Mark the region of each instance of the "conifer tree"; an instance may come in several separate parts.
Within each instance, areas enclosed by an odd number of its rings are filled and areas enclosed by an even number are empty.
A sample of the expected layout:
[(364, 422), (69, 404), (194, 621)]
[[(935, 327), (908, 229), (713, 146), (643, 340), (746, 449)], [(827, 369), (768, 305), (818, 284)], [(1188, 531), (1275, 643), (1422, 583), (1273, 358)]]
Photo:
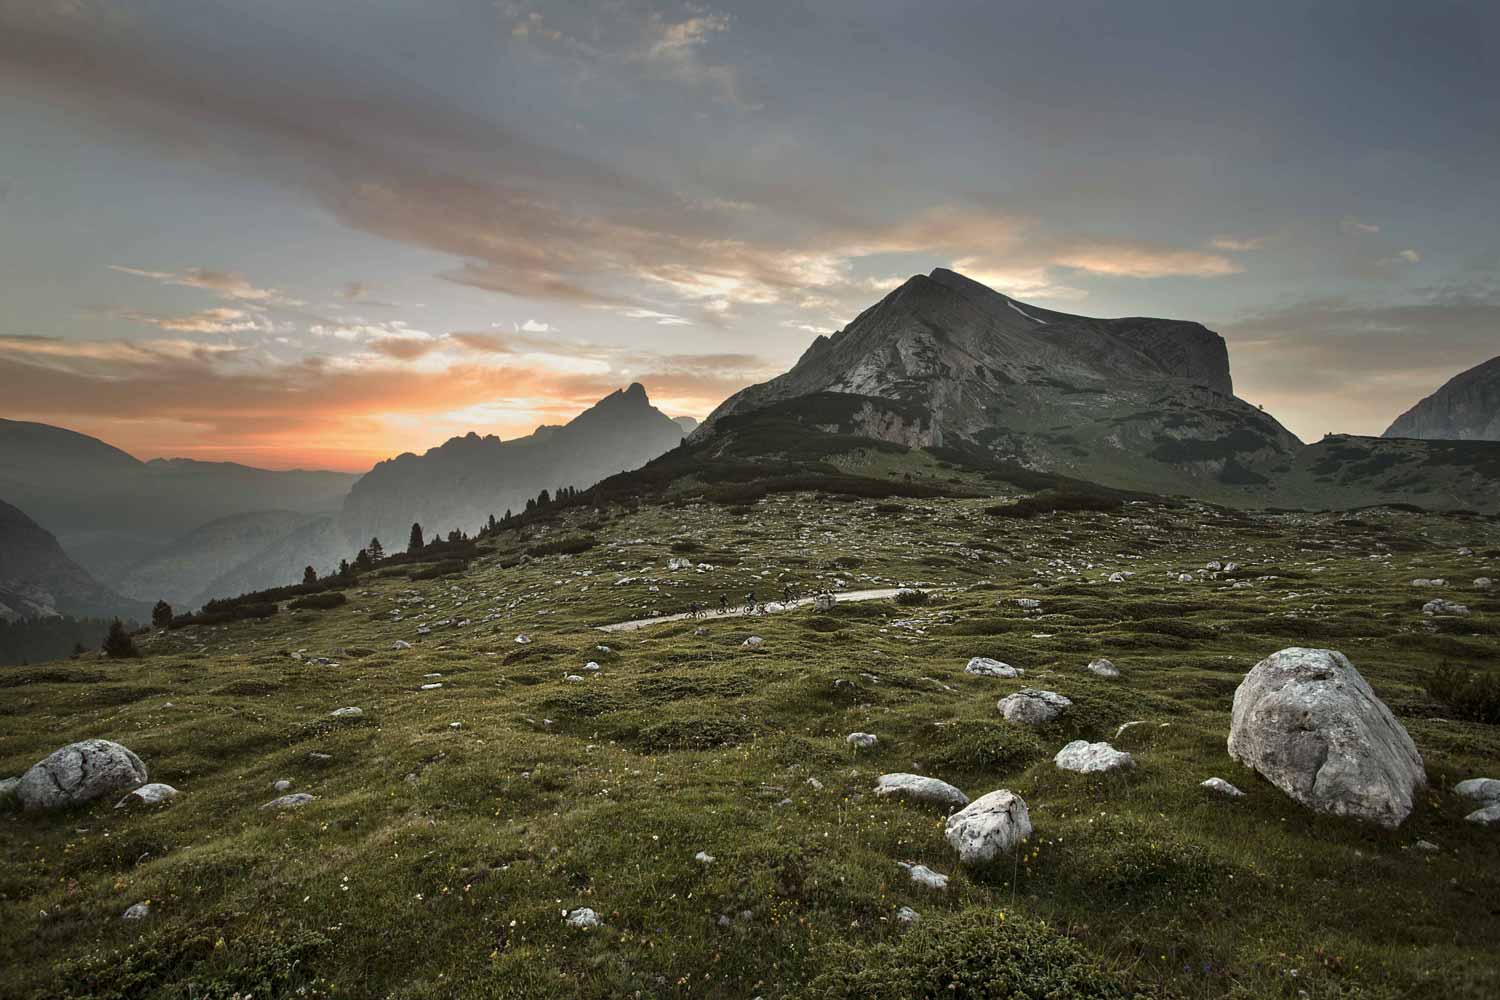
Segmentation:
[(154, 607), (152, 613), (152, 625), (158, 629), (164, 629), (169, 626), (173, 617), (173, 608), (164, 600), (159, 600)]
[(309, 565), (304, 568), (303, 585), (316, 583), (318, 579), (317, 573), (313, 566)]
[(112, 623), (102, 647), (105, 654), (111, 658), (135, 658), (141, 655), (132, 637), (117, 617)]
[(408, 548), (408, 552), (419, 552), (424, 546), (424, 538), (422, 529), (420, 523), (413, 523), (410, 534)]

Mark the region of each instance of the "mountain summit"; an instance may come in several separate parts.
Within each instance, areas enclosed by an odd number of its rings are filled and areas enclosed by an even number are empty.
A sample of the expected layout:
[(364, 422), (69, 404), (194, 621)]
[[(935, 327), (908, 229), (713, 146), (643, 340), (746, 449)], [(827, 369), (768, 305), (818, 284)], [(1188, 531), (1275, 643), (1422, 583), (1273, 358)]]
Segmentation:
[(1500, 441), (1500, 357), (1496, 357), (1455, 376), (1431, 395), (1422, 400), (1395, 420), (1382, 436), (1389, 438)]
[(1271, 417), (1235, 397), (1223, 338), (1195, 322), (1153, 318), (1098, 319), (1057, 312), (1012, 299), (949, 269), (914, 276), (833, 336), (817, 338), (790, 372), (731, 396), (694, 436), (704, 440), (721, 419), (775, 405), (804, 409), (814, 425), (917, 446), (942, 446), (1133, 486), (1164, 488), (1205, 480), (1239, 487), (1266, 481), (1264, 473), (1285, 465), (1301, 444)]

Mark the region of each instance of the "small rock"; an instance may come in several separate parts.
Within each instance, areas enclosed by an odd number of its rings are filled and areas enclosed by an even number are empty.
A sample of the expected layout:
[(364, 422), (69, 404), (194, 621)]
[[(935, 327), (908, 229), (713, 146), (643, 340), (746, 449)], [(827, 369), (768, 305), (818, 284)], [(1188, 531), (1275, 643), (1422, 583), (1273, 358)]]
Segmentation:
[(315, 800), (315, 796), (307, 793), (295, 793), (285, 795), (264, 804), (260, 808), (264, 810), (280, 810), (297, 808), (305, 805)]
[(579, 683), (584, 682), (585, 678), (580, 675), (574, 674), (568, 674), (563, 677), (563, 681), (571, 683)]
[(1429, 853), (1436, 852), (1440, 849), (1438, 845), (1426, 840), (1419, 840), (1412, 845), (1413, 849)]
[(1461, 781), (1455, 785), (1453, 791), (1460, 796), (1478, 801), (1486, 804), (1500, 802), (1500, 780), (1489, 778), (1474, 778)]
[(904, 862), (896, 863), (907, 871), (912, 881), (924, 887), (937, 890), (946, 890), (949, 881), (949, 877), (931, 870), (924, 865)]
[(909, 906), (902, 906), (897, 912), (895, 916), (896, 921), (903, 925), (912, 925), (921, 921), (921, 915)]
[(1178, 575), (1177, 579), (1179, 583), (1190, 583), (1194, 582), (1194, 578), (1192, 574), (1186, 573), (1182, 573)]
[(144, 919), (150, 915), (150, 906), (149, 902), (143, 901), (131, 905), (122, 915), (121, 919), (128, 920), (140, 920)]
[(878, 743), (878, 739), (876, 735), (870, 733), (860, 732), (854, 732), (847, 735), (845, 739), (848, 744), (858, 749), (868, 749), (873, 747)]
[(1088, 663), (1086, 669), (1098, 676), (1110, 679), (1114, 679), (1120, 676), (1119, 671), (1111, 661), (1105, 658), (1099, 658)]
[(1199, 786), (1204, 788), (1229, 797), (1243, 797), (1245, 793), (1226, 780), (1216, 776), (1202, 781)]
[(1500, 803), (1495, 803), (1474, 811), (1465, 817), (1466, 821), (1488, 827), (1500, 825)]
[(740, 644), (745, 648), (758, 648), (762, 645), (764, 640), (759, 635), (751, 635)]
[(699, 851), (694, 855), (694, 860), (704, 865), (710, 865), (714, 863), (717, 858), (703, 851)]
[(331, 717), (336, 718), (351, 718), (362, 717), (363, 713), (361, 708), (354, 706), (348, 706), (339, 708), (330, 713)]
[(1052, 721), (1073, 705), (1071, 700), (1055, 692), (1031, 688), (1024, 689), (999, 700), (996, 705), (1007, 721), (1027, 725), (1037, 725)]
[(972, 657), (964, 667), (964, 672), (972, 675), (1005, 678), (1015, 678), (1021, 676), (1024, 671), (1001, 661), (987, 657)]
[(1026, 610), (1034, 610), (1041, 608), (1041, 601), (1036, 599), (1022, 598), (1018, 598), (1013, 601), (1019, 607)]
[(588, 930), (602, 925), (602, 920), (594, 910), (588, 907), (579, 907), (569, 912), (566, 917), (567, 926), (575, 929)]
[(1473, 580), (1473, 588), (1480, 590), (1488, 590), (1493, 586), (1493, 582), (1491, 578), (1487, 577), (1478, 577)]
[(1027, 806), (1021, 797), (1006, 789), (999, 789), (982, 796), (949, 817), (945, 825), (945, 837), (959, 855), (960, 862), (966, 865), (984, 864), (1008, 853), (1033, 833)]
[(396, 651), (411, 649), (413, 644), (404, 640), (397, 639), (393, 643), (391, 648)]
[(151, 783), (142, 786), (130, 792), (119, 801), (114, 808), (131, 808), (139, 806), (161, 804), (169, 801), (179, 794), (178, 790), (172, 786), (162, 783)]
[(594, 661), (589, 661), (583, 666), (582, 670), (586, 672), (597, 672), (602, 670), (601, 665)]
[(938, 806), (948, 810), (961, 809), (969, 804), (969, 799), (963, 792), (954, 786), (938, 779), (909, 773), (890, 773), (879, 776), (875, 790), (877, 797), (895, 797)]
[(1069, 742), (1054, 758), (1055, 765), (1060, 769), (1089, 774), (1112, 772), (1131, 768), (1134, 764), (1133, 757), (1129, 753), (1116, 750), (1110, 744), (1103, 742), (1090, 743), (1082, 739)]
[(1471, 613), (1469, 608), (1465, 605), (1445, 599), (1439, 598), (1426, 602), (1422, 608), (1423, 615), (1432, 616), (1467, 616)]
[(273, 783), (273, 791), (280, 792), (286, 792), (292, 787), (293, 783), (287, 779), (279, 779)]
[(442, 682), (434, 682), (421, 685), (420, 690), (426, 691), (439, 689), (444, 686)]
[(515, 643), (524, 645), (533, 642), (530, 636), (524, 633), (516, 636)]
[(817, 612), (826, 613), (835, 609), (837, 602), (835, 596), (829, 593), (819, 593), (814, 599), (814, 608)]

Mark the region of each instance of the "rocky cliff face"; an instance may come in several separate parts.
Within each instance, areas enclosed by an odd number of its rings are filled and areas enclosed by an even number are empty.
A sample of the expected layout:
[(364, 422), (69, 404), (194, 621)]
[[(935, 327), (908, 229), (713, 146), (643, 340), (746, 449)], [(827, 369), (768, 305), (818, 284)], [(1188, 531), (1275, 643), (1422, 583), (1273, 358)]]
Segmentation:
[(140, 619), (146, 616), (150, 606), (124, 598), (98, 583), (65, 553), (56, 539), (18, 508), (0, 500), (0, 618), (10, 620), (67, 614), (82, 617), (106, 617), (118, 615)]
[(1395, 420), (1382, 436), (1388, 438), (1408, 438), (1454, 440), (1500, 441), (1500, 356), (1457, 375)]
[(897, 419), (877, 405), (857, 429), (862, 433), (911, 445), (959, 447), (1030, 465), (1132, 485), (1160, 486), (1177, 476), (1238, 486), (1253, 485), (1290, 458), (1301, 444), (1272, 418), (1234, 397), (1223, 338), (1194, 322), (1152, 318), (1096, 319), (1047, 310), (1014, 300), (950, 270), (913, 277), (832, 337), (819, 337), (789, 373), (744, 390), (724, 402), (693, 436), (702, 441), (722, 417), (825, 392), (893, 402), (921, 419)]

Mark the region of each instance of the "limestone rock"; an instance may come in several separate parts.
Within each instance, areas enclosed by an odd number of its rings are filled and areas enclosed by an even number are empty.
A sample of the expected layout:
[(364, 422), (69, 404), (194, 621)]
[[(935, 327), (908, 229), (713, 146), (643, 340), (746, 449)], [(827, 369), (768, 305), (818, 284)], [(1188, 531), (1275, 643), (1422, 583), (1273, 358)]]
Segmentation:
[(905, 862), (897, 862), (898, 866), (906, 870), (913, 882), (924, 887), (939, 890), (946, 890), (950, 877), (934, 871), (924, 865)]
[(1211, 777), (1200, 783), (1201, 787), (1228, 797), (1243, 797), (1245, 793), (1225, 779), (1216, 776)]
[(586, 907), (579, 907), (569, 912), (566, 917), (567, 926), (574, 929), (587, 930), (601, 926), (602, 920), (592, 908)]
[(814, 609), (821, 613), (826, 613), (832, 611), (836, 606), (837, 602), (835, 596), (830, 593), (819, 593), (814, 599)]
[(1495, 803), (1474, 811), (1465, 817), (1466, 821), (1488, 827), (1500, 826), (1500, 803)]
[(753, 649), (758, 648), (763, 644), (764, 640), (759, 635), (751, 635), (742, 642), (741, 647)]
[(879, 776), (874, 794), (880, 797), (896, 797), (939, 806), (949, 810), (960, 809), (970, 804), (967, 795), (954, 786), (939, 779), (908, 773), (892, 773)]
[(868, 749), (873, 747), (878, 743), (878, 739), (876, 735), (870, 733), (860, 732), (854, 732), (847, 735), (845, 739), (848, 744), (858, 749)]
[(315, 800), (315, 796), (307, 793), (293, 793), (279, 797), (259, 807), (264, 810), (283, 810), (301, 807)]
[(920, 922), (921, 918), (920, 914), (909, 906), (902, 906), (896, 913), (895, 918), (898, 923), (905, 925), (912, 925)]
[(1085, 740), (1073, 740), (1055, 755), (1054, 764), (1060, 769), (1089, 774), (1106, 773), (1132, 768), (1135, 764), (1132, 755), (1115, 749), (1106, 742), (1089, 743)]
[(21, 778), (15, 793), (24, 809), (30, 810), (59, 808), (85, 803), (106, 795), (139, 787), (148, 781), (147, 769), (139, 757), (120, 744), (103, 739), (92, 739), (71, 744), (56, 751), (29, 769)]
[(160, 804), (170, 801), (180, 794), (178, 790), (172, 786), (162, 783), (150, 783), (133, 790), (121, 799), (114, 808), (118, 809)]
[(996, 705), (1007, 721), (1028, 725), (1037, 725), (1051, 721), (1057, 718), (1072, 705), (1071, 700), (1055, 692), (1031, 688), (1024, 689), (999, 700)]
[(1411, 811), (1417, 791), (1427, 784), (1422, 759), (1409, 735), (1344, 655), (1334, 650), (1291, 647), (1263, 659), (1246, 676), (1234, 694), (1228, 749), (1231, 756), (1260, 773), (1292, 798), (1314, 811), (1373, 822), (1390, 829), (1399, 825)]
[(363, 716), (363, 710), (355, 706), (349, 706), (336, 709), (330, 713), (331, 717), (336, 718), (357, 718)]
[(1423, 606), (1422, 611), (1424, 615), (1433, 616), (1470, 616), (1470, 609), (1465, 605), (1445, 599), (1438, 598), (1428, 601)]
[(961, 864), (969, 865), (984, 864), (1012, 851), (1033, 832), (1027, 807), (1022, 797), (1006, 789), (999, 789), (982, 796), (947, 818), (944, 836), (958, 853)]
[(140, 920), (144, 919), (150, 915), (150, 903), (145, 901), (132, 904), (122, 915), (121, 919), (128, 920)]
[(1105, 658), (1099, 658), (1088, 663), (1086, 669), (1097, 676), (1109, 679), (1117, 679), (1120, 675), (1118, 668), (1109, 660)]
[(1486, 778), (1475, 778), (1461, 781), (1455, 785), (1453, 791), (1460, 796), (1472, 799), (1485, 804), (1500, 802), (1500, 779)]
[(974, 657), (969, 660), (964, 669), (965, 673), (973, 675), (1003, 678), (1015, 678), (1020, 676), (1025, 672), (1008, 664), (988, 657)]

